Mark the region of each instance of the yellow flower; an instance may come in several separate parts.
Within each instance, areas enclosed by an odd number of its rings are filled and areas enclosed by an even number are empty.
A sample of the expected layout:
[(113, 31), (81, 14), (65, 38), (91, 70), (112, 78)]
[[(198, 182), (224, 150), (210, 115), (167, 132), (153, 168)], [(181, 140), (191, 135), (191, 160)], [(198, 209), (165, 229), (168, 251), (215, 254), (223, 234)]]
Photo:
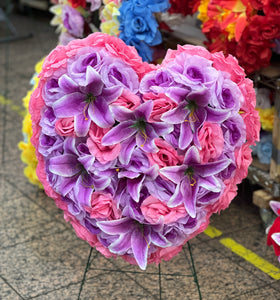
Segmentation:
[(275, 107), (271, 107), (273, 108), (264, 109), (258, 108), (257, 109), (259, 113), (261, 125), (262, 129), (267, 131), (271, 131), (273, 130), (274, 118), (276, 112)]
[(202, 23), (206, 22), (209, 19), (207, 15), (208, 7), (210, 0), (202, 0), (200, 5), (198, 9), (199, 13), (198, 15), (198, 19), (202, 21)]
[(119, 9), (121, 5), (114, 2), (110, 2), (106, 4), (104, 0), (105, 5), (101, 13), (101, 25), (100, 27), (102, 32), (114, 36), (118, 36), (119, 34), (119, 28), (120, 24), (118, 20), (118, 16), (120, 15)]
[(35, 153), (35, 149), (30, 140), (32, 136), (32, 125), (31, 116), (28, 110), (30, 99), (32, 92), (38, 87), (39, 80), (37, 76), (41, 71), (44, 60), (44, 58), (38, 62), (35, 67), (35, 73), (32, 79), (34, 83), (32, 90), (27, 92), (27, 95), (23, 99), (23, 105), (26, 110), (26, 114), (22, 123), (22, 129), (24, 140), (19, 143), (18, 146), (21, 151), (21, 160), (27, 165), (24, 170), (24, 175), (29, 179), (30, 183), (36, 185), (40, 188), (44, 188), (43, 187), (37, 176), (36, 171), (37, 164), (38, 162)]

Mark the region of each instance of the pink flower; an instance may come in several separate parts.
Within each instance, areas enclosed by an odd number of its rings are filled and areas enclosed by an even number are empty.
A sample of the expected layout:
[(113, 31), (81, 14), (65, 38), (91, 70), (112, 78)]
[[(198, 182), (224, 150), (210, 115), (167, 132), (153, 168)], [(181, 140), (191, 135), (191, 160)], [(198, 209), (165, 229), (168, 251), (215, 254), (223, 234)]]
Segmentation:
[(101, 141), (103, 137), (110, 129), (111, 128), (102, 128), (98, 126), (94, 123), (92, 123), (89, 132), (89, 137), (87, 140), (87, 145), (91, 154), (97, 158), (102, 164), (115, 159), (119, 154), (121, 147), (120, 143), (113, 145), (107, 146), (103, 146), (101, 142)]
[(133, 110), (137, 108), (140, 104), (140, 97), (134, 94), (130, 91), (126, 89), (124, 89), (122, 94), (118, 99), (111, 103), (111, 105), (123, 106), (131, 110)]
[(205, 122), (200, 130), (198, 134), (198, 138), (202, 148), (200, 151), (200, 155), (201, 161), (202, 163), (206, 163), (217, 158), (222, 154), (224, 143), (223, 133), (222, 130), (219, 125), (213, 123), (207, 122)]
[(163, 140), (159, 138), (155, 138), (155, 143), (158, 149), (159, 149), (158, 152), (154, 153), (147, 153), (148, 158), (151, 164), (152, 165), (156, 164), (161, 168), (168, 166), (174, 166), (183, 161), (183, 156), (177, 154), (177, 152), (170, 144)]
[(234, 183), (237, 184), (238, 184), (246, 177), (248, 172), (248, 168), (252, 161), (252, 157), (251, 154), (252, 150), (249, 143), (245, 143), (242, 147), (238, 149), (235, 153), (236, 167), (237, 167), (236, 172), (234, 179)]
[(74, 125), (74, 117), (71, 117), (67, 118), (62, 118), (57, 120), (55, 125), (55, 129), (58, 134), (62, 136), (75, 136)]
[(173, 208), (168, 207), (167, 204), (152, 196), (150, 196), (145, 199), (141, 205), (141, 210), (146, 220), (151, 223), (156, 223), (162, 219), (163, 223), (166, 224), (174, 222), (181, 218), (186, 216), (187, 214), (186, 210), (183, 204)]
[(178, 106), (177, 105), (177, 104), (164, 94), (159, 94), (157, 95), (153, 93), (148, 93), (142, 96), (144, 101), (153, 100), (153, 109), (149, 119), (150, 122), (160, 122), (162, 114)]
[(91, 207), (85, 207), (86, 211), (90, 213), (90, 217), (92, 218), (99, 219), (106, 219), (113, 220), (118, 219), (122, 216), (120, 212), (117, 208), (116, 204), (113, 200), (113, 199), (110, 193), (93, 192), (91, 198)]

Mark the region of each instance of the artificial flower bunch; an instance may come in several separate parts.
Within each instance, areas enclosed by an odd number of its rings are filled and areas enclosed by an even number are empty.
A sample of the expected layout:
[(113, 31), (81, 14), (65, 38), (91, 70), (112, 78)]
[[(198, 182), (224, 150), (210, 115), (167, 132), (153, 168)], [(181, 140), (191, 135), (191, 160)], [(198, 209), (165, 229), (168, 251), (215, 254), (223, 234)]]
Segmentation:
[(273, 246), (275, 254), (278, 258), (280, 264), (280, 202), (278, 201), (270, 201), (270, 206), (273, 211), (277, 216), (274, 222), (270, 227), (268, 230), (267, 243), (268, 246)]
[(270, 63), (272, 52), (276, 45), (275, 43), (280, 36), (280, 0), (236, 0), (232, 1), (220, 0), (202, 0), (199, 9), (200, 13), (198, 17), (202, 22), (202, 30), (208, 39), (207, 46), (210, 51), (222, 51), (226, 54), (231, 54), (237, 57), (240, 64), (245, 70), (247, 75), (263, 67), (267, 67)]
[(104, 0), (104, 7), (101, 13), (101, 25), (100, 27), (102, 32), (112, 35), (117, 36), (121, 39), (128, 45), (134, 46), (143, 60), (149, 62), (153, 61), (154, 47), (160, 45), (162, 42), (162, 37), (159, 28), (159, 24), (155, 14), (166, 12), (170, 7), (169, 0), (131, 0), (127, 1), (117, 0)]
[(94, 33), (86, 38), (72, 41), (66, 46), (57, 46), (44, 61), (38, 88), (33, 92), (30, 103), (30, 112), (32, 117), (33, 135), (31, 141), (35, 147), (38, 161), (37, 174), (46, 192), (64, 212), (65, 219), (71, 222), (78, 236), (83, 239), (107, 257), (121, 257), (144, 270), (148, 264), (170, 259), (180, 251), (185, 243), (205, 229), (212, 214), (226, 208), (236, 194), (237, 186), (247, 174), (247, 169), (252, 160), (250, 147), (258, 138), (260, 127), (258, 114), (255, 108), (255, 95), (252, 83), (232, 56), (225, 58), (222, 53), (211, 54), (205, 48), (187, 45), (179, 46), (177, 50), (169, 50), (161, 65), (156, 66), (142, 61), (134, 47), (127, 46), (121, 39), (101, 33)]
[(170, 4), (171, 5), (169, 10), (168, 11), (169, 14), (180, 14), (184, 16), (191, 15), (192, 15), (197, 12), (198, 8), (200, 4), (201, 0), (169, 0)]
[(55, 15), (51, 21), (51, 25), (57, 26), (57, 31), (59, 34), (59, 44), (66, 45), (70, 41), (77, 38), (81, 38), (85, 37), (96, 30), (93, 13), (98, 11), (101, 5), (101, 0), (52, 0), (53, 6), (50, 7), (50, 11)]
[(37, 164), (38, 162), (35, 153), (35, 149), (30, 140), (32, 136), (32, 125), (31, 116), (28, 109), (29, 105), (30, 98), (33, 91), (37, 88), (39, 81), (38, 75), (41, 71), (44, 59), (41, 59), (35, 66), (35, 72), (31, 80), (32, 88), (26, 95), (23, 99), (23, 105), (25, 109), (25, 114), (22, 125), (23, 141), (19, 142), (18, 146), (21, 151), (21, 160), (27, 165), (24, 169), (24, 174), (32, 184), (36, 185), (40, 188), (44, 188), (43, 187), (37, 176), (36, 171)]

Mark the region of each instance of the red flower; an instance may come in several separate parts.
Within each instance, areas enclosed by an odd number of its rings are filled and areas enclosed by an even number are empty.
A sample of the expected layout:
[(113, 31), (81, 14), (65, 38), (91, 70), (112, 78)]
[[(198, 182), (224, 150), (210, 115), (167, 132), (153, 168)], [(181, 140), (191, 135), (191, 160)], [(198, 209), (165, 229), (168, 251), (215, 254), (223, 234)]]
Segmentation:
[(84, 0), (69, 0), (70, 3), (73, 8), (78, 8), (76, 7), (82, 6), (84, 9), (86, 6), (86, 1)]
[(251, 18), (248, 28), (249, 32), (250, 30), (251, 39), (254, 40), (259, 41), (263, 41), (267, 40), (269, 41), (274, 39), (280, 37), (280, 16), (278, 17), (256, 15)]
[(170, 0), (171, 7), (170, 8), (168, 12), (171, 14), (177, 13), (181, 14), (185, 16), (189, 15), (193, 15), (197, 10), (199, 5), (200, 5), (200, 0)]
[(271, 236), (275, 233), (279, 233), (280, 231), (280, 217), (277, 217), (273, 224), (269, 230), (267, 240), (267, 245), (269, 246), (273, 245), (276, 256), (279, 256), (280, 254), (280, 246), (273, 240)]
[(266, 0), (250, 0), (252, 7), (257, 10), (261, 10), (263, 9), (264, 1)]
[(274, 16), (279, 18), (280, 16), (280, 0), (264, 0), (264, 3), (263, 10), (265, 14), (265, 15)]
[(272, 53), (271, 48), (275, 45), (268, 40), (256, 40), (252, 39), (252, 34), (255, 34), (255, 28), (250, 24), (244, 31), (238, 44), (236, 48), (236, 55), (241, 66), (245, 69), (247, 74), (249, 74), (263, 67), (269, 66)]

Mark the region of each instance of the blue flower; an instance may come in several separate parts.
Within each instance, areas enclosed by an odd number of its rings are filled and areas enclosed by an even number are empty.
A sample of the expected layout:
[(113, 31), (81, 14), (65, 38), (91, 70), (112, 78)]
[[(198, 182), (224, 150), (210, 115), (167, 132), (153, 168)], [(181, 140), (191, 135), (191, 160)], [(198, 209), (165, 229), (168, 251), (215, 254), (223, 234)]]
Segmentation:
[(170, 4), (168, 0), (132, 0), (132, 1), (136, 8), (139, 7), (146, 7), (152, 11), (154, 13), (161, 12), (165, 12), (170, 8)]
[[(159, 45), (162, 41), (161, 33), (158, 28), (158, 24), (153, 14), (153, 11), (147, 6), (140, 5), (138, 1), (127, 1), (122, 4), (120, 10), (120, 14), (119, 18), (120, 26), (119, 28), (120, 32), (119, 38), (121, 38), (126, 44), (134, 46), (143, 60), (148, 61), (152, 61), (152, 54), (153, 50), (149, 47), (152, 46)], [(148, 2), (152, 4), (151, 7), (155, 6), (154, 1), (147, 1), (143, 1), (148, 4)]]

